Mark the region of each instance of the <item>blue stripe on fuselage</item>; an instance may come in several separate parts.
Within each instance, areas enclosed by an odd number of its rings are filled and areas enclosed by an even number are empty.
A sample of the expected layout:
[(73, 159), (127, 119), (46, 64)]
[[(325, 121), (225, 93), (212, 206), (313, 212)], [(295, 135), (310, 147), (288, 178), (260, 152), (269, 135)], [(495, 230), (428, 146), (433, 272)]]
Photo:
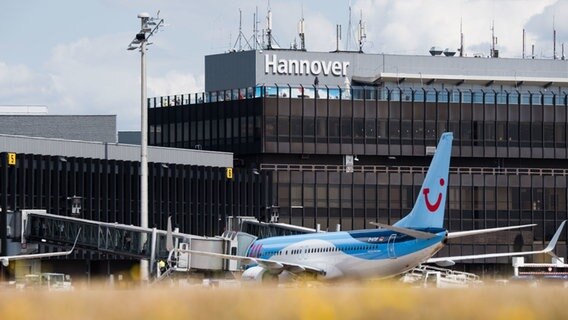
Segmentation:
[[(398, 257), (403, 256), (431, 246), (443, 240), (446, 234), (446, 230), (441, 228), (428, 228), (419, 230), (434, 233), (438, 236), (428, 240), (418, 240), (412, 237), (389, 230), (379, 229), (372, 229), (343, 232), (315, 233), (299, 235), (275, 237), (263, 239), (253, 242), (256, 247), (261, 246), (261, 258), (268, 259), (275, 256), (275, 252), (287, 250), (290, 246), (309, 240), (318, 240), (327, 242), (337, 248), (342, 252), (358, 258), (370, 260), (390, 258), (387, 248), (389, 238), (393, 234), (397, 235), (394, 240), (395, 246), (394, 254)], [(276, 260), (283, 255), (276, 255)], [(315, 249), (313, 248), (302, 248), (305, 249)], [(288, 251), (288, 256), (292, 253)]]

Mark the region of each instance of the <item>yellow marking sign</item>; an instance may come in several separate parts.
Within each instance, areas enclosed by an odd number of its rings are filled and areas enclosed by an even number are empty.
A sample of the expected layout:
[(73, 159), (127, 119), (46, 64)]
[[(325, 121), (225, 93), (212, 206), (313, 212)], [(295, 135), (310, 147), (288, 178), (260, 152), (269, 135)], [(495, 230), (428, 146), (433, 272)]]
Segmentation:
[(16, 153), (8, 153), (8, 165), (16, 165)]

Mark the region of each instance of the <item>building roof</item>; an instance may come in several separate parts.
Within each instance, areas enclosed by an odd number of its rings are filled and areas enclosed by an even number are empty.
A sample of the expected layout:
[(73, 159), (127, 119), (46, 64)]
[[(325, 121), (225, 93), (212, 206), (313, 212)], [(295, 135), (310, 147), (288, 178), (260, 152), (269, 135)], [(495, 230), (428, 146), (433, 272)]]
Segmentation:
[(407, 82), (420, 83), (424, 85), (428, 85), (439, 82), (448, 83), (457, 86), (464, 84), (472, 84), (481, 86), (504, 85), (517, 87), (522, 86), (526, 86), (547, 88), (553, 86), (568, 87), (568, 78), (547, 77), (515, 76), (494, 76), (472, 75), (423, 74), (421, 73), (400, 73), (382, 72), (373, 77), (361, 77), (353, 76), (352, 80), (362, 84), (375, 84), (384, 82), (399, 83)]
[(88, 141), (95, 141), (113, 143), (117, 142), (116, 127), (116, 115), (55, 115), (33, 114), (18, 114), (4, 115), (0, 114), (0, 134), (27, 136), (64, 139), (70, 139)]
[[(123, 144), (59, 139), (8, 135), (0, 134), (0, 150), (8, 152), (66, 157), (76, 157), (100, 159), (130, 161), (140, 161), (140, 146)], [(185, 149), (148, 146), (148, 161), (156, 163), (221, 167), (233, 167), (233, 154), (228, 152), (221, 152)]]

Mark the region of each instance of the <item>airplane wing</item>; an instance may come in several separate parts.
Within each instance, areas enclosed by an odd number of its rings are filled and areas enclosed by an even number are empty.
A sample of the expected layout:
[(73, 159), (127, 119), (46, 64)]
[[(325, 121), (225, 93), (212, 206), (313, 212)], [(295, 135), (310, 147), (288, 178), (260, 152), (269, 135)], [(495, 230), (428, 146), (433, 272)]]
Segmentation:
[(447, 238), (450, 239), (462, 237), (487, 233), (502, 231), (523, 228), (532, 227), (538, 225), (536, 224), (529, 224), (525, 225), (513, 226), (495, 228), (481, 229), (464, 231), (452, 232), (448, 232)]
[(246, 264), (251, 264), (255, 263), (264, 268), (268, 270), (275, 271), (288, 271), (292, 273), (300, 273), (305, 272), (318, 274), (325, 275), (326, 272), (323, 269), (305, 265), (286, 262), (280, 261), (257, 258), (233, 255), (223, 254), (208, 252), (192, 250), (181, 250), (180, 248), (179, 252), (186, 252), (192, 254), (200, 255), (219, 258), (223, 259), (236, 260), (241, 261)]
[(422, 231), (415, 230), (407, 228), (394, 226), (380, 223), (376, 222), (369, 222), (370, 224), (378, 226), (382, 228), (400, 233), (419, 239), (427, 240), (436, 237), (436, 234)]
[(77, 243), (80, 233), (81, 229), (79, 229), (78, 233), (74, 242), (73, 246), (70, 250), (66, 251), (58, 252), (43, 253), (33, 254), (15, 255), (11, 256), (1, 256), (0, 261), (5, 267), (8, 266), (9, 262), (15, 260), (37, 259), (49, 257), (64, 256), (68, 255), (72, 253)]
[[(561, 234), (565, 224), (567, 220), (564, 220), (559, 227), (550, 242), (547, 247), (542, 250), (538, 251), (513, 252), (507, 253), (494, 253), (490, 254), (470, 255), (463, 256), (443, 257), (431, 258), (426, 261), (426, 263), (436, 263), (444, 266), (448, 266), (453, 265), (453, 261), (476, 259), (480, 259), (502, 257), (518, 256), (539, 254), (544, 253), (548, 253), (554, 255), (552, 252)], [(516, 226), (519, 227), (526, 227), (524, 226)], [(500, 229), (499, 227), (494, 229)]]

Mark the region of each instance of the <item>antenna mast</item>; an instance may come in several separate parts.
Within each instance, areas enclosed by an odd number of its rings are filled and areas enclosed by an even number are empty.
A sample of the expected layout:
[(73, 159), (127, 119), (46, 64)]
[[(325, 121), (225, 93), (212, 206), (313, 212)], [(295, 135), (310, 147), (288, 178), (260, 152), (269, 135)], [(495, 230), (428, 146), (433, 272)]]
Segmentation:
[(359, 51), (361, 53), (363, 53), (363, 42), (365, 38), (366, 40), (365, 25), (363, 21), (362, 9), (361, 12), (361, 17), (359, 21), (358, 35)]
[(492, 37), (491, 44), (490, 57), (493, 58), (498, 58), (498, 52), (495, 48), (497, 43), (497, 37), (495, 37), (494, 30), (494, 20), (492, 21), (491, 32), (491, 39)]
[(239, 47), (239, 51), (242, 51), (242, 11), (239, 7), (239, 33), (238, 37)]
[(460, 53), (460, 57), (463, 57), (464, 53), (463, 54), (464, 46), (464, 38), (462, 26), (462, 19), (460, 16), (460, 50), (459, 48)]
[(303, 9), (303, 5), (302, 7), (302, 11), (301, 18), (298, 25), (298, 31), (300, 39), (300, 50), (302, 51), (306, 51), (305, 44), (304, 22)]
[(341, 26), (342, 25), (338, 24), (336, 26), (336, 52), (339, 52), (339, 46), (341, 38)]
[(272, 33), (272, 23), (271, 19), (272, 15), (270, 8), (268, 9), (267, 18), (267, 49), (272, 49), (272, 42), (271, 40), (272, 36), (271, 31)]
[(526, 32), (524, 28), (523, 27), (522, 42), (522, 59), (525, 59), (525, 42)]
[(251, 48), (250, 44), (247, 39), (246, 39), (244, 34), (242, 31), (242, 12), (240, 8), (239, 11), (239, 34), (234, 45), (233, 46), (233, 50), (237, 45), (238, 42), (238, 51), (242, 51), (242, 41), (244, 38), (244, 40), (246, 44), (249, 49)]
[(555, 20), (555, 16), (553, 16), (553, 59), (555, 60), (557, 59), (556, 50), (556, 37)]
[(253, 36), (251, 37), (251, 41), (253, 44), (253, 49), (256, 50), (260, 47), (262, 48), (262, 45), (259, 40), (259, 30), (258, 26), (260, 22), (258, 18), (258, 7), (255, 8), (255, 12), (253, 15)]
[(350, 36), (352, 28), (351, 11), (351, 1), (349, 5), (349, 11), (348, 28), (346, 42), (345, 50), (348, 51), (349, 51), (350, 47)]

